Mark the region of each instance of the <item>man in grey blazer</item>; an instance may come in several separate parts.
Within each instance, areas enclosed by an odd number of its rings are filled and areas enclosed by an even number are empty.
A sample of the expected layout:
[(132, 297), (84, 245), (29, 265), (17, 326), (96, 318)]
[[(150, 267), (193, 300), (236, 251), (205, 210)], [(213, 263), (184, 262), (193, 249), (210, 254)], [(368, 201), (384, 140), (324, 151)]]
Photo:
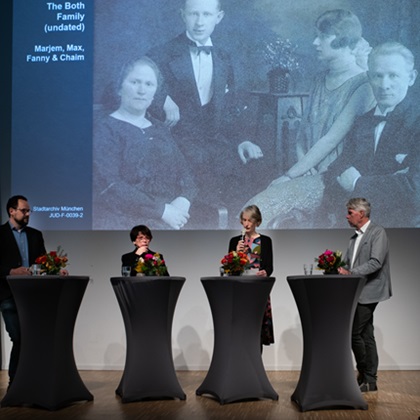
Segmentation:
[(350, 226), (356, 229), (355, 233), (351, 238), (344, 259), (346, 266), (338, 270), (340, 274), (366, 276), (367, 282), (360, 295), (355, 314), (352, 333), (352, 348), (356, 361), (358, 373), (358, 381), (362, 392), (377, 391), (377, 383), (378, 356), (374, 332), (373, 315), (378, 303), (388, 299), (392, 296), (389, 259), (389, 248), (388, 239), (384, 228), (370, 221), (371, 205), (365, 198), (351, 198), (347, 204), (347, 220)]

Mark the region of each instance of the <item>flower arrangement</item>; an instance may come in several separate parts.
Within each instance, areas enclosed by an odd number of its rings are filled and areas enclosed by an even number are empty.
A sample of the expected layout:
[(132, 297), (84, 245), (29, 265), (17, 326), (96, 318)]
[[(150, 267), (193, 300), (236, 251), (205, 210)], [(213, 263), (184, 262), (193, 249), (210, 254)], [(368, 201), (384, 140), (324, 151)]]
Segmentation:
[(67, 255), (59, 245), (56, 251), (51, 251), (39, 257), (35, 260), (35, 264), (41, 265), (41, 272), (48, 275), (55, 275), (60, 274), (61, 269), (65, 268), (68, 264), (68, 260)]
[(345, 266), (345, 262), (342, 259), (342, 251), (333, 251), (328, 249), (316, 259), (315, 257), (315, 262), (317, 262), (317, 269), (324, 270), (324, 274), (338, 274), (338, 268)]
[(273, 41), (265, 43), (262, 52), (265, 63), (269, 65), (272, 70), (277, 69), (281, 69), (287, 72), (291, 72), (295, 71), (300, 70), (300, 65), (296, 53), (298, 46), (294, 44), (288, 39), (277, 38)]
[(249, 264), (249, 260), (247, 254), (243, 252), (231, 251), (226, 255), (222, 258), (221, 262), (224, 273), (228, 275), (241, 275), (245, 270)]
[(135, 267), (136, 272), (143, 275), (148, 276), (163, 276), (168, 274), (166, 265), (164, 260), (159, 253), (151, 254), (153, 253), (145, 253), (144, 257), (140, 257), (136, 266)]

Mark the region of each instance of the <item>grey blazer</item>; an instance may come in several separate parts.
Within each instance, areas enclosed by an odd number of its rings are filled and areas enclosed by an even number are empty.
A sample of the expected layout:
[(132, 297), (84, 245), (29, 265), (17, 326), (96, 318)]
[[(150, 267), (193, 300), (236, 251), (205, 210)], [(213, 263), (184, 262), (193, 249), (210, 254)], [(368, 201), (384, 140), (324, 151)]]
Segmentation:
[[(371, 222), (366, 231), (363, 235), (356, 254), (351, 274), (366, 276), (367, 282), (359, 298), (359, 303), (366, 304), (383, 301), (389, 299), (392, 295), (389, 258), (389, 245), (387, 236), (384, 228)], [(357, 235), (355, 233), (350, 240), (344, 259), (349, 268)]]

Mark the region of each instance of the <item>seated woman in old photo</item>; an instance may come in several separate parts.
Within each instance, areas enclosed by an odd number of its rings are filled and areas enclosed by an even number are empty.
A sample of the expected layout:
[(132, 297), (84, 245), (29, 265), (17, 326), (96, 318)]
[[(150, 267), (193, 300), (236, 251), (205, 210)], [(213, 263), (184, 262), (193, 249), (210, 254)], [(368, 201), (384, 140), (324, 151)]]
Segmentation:
[(117, 106), (109, 112), (106, 108), (95, 120), (94, 127), (93, 156), (93, 228), (98, 229), (126, 229), (140, 219), (152, 228), (169, 229), (181, 229), (188, 223), (190, 205), (195, 193), (195, 187), (183, 157), (167, 128), (160, 122), (150, 117), (146, 112), (152, 102), (160, 81), (159, 69), (151, 59), (144, 57), (131, 62), (122, 68), (121, 77), (115, 93), (120, 100)]
[(297, 150), (298, 162), (286, 172), (285, 177), (291, 179), (304, 175), (309, 171), (313, 173), (324, 172), (330, 163), (335, 160), (342, 150), (342, 143), (356, 117), (363, 114), (372, 108), (375, 102), (368, 80), (366, 69), (367, 56), (370, 49), (366, 41), (361, 37), (362, 29), (359, 19), (350, 11), (340, 9), (324, 12), (316, 21), (316, 27), (317, 35), (313, 43), (319, 60), (327, 69), (316, 76), (311, 88), (308, 103), (305, 111), (297, 141)]
[[(356, 117), (363, 114), (373, 107), (375, 103), (368, 79), (365, 66), (370, 48), (362, 36), (362, 28), (359, 19), (350, 11), (339, 9), (325, 12), (316, 21), (316, 36), (313, 43), (318, 59), (325, 69), (315, 77), (301, 123), (296, 143), (298, 160), (285, 174), (273, 181), (266, 191), (277, 195), (277, 190), (280, 195), (278, 205), (282, 201), (290, 207), (272, 209), (271, 215), (277, 212), (284, 214), (293, 209), (293, 200), (288, 200), (290, 194), (308, 198), (308, 192), (300, 189), (305, 185), (310, 188), (309, 180), (297, 180), (293, 183), (287, 182), (304, 175), (312, 175), (325, 172), (331, 162), (335, 160), (342, 150), (344, 140)], [(307, 200), (296, 206), (313, 210), (315, 203)], [(315, 188), (322, 189), (318, 178), (311, 180)], [(249, 201), (256, 202), (256, 196)], [(259, 203), (266, 208), (265, 203)]]

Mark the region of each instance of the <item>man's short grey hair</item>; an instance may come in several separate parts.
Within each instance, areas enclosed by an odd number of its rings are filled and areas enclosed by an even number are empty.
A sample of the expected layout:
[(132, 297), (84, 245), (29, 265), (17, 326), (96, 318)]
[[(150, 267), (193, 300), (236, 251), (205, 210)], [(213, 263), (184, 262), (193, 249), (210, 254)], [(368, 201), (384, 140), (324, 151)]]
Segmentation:
[(371, 205), (369, 201), (367, 199), (363, 198), (351, 198), (347, 203), (346, 205), (347, 209), (351, 209), (357, 211), (364, 211), (366, 217), (370, 218), (371, 209)]
[(397, 42), (386, 42), (375, 47), (370, 53), (368, 57), (368, 67), (371, 63), (377, 56), (388, 55), (392, 55), (397, 54), (403, 57), (411, 71), (414, 68), (415, 60), (413, 53), (409, 49), (403, 45)]

